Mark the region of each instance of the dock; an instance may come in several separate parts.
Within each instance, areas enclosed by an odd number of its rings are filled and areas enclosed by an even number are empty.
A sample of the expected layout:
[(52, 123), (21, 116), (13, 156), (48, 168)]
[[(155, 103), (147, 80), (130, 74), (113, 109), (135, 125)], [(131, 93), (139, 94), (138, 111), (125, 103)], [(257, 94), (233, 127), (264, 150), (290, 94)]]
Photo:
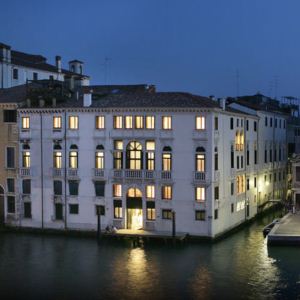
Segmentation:
[(289, 213), (283, 217), (278, 224), (275, 225), (268, 235), (268, 245), (296, 245), (300, 246), (300, 213)]
[(128, 240), (132, 241), (134, 245), (138, 246), (143, 244), (155, 242), (161, 242), (165, 244), (181, 244), (185, 243), (188, 237), (188, 233), (177, 233), (174, 237), (171, 232), (166, 232), (139, 230), (118, 229), (116, 233), (106, 233), (102, 234), (102, 238), (107, 239), (124, 240)]

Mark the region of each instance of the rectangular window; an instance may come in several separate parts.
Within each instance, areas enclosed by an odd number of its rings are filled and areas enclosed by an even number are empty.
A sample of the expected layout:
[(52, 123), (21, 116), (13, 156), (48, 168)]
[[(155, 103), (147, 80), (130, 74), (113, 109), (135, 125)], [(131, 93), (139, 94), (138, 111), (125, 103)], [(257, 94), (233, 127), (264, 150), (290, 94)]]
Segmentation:
[(231, 151), (231, 168), (234, 168), (234, 151)]
[(22, 116), (21, 121), (22, 130), (26, 130), (30, 129), (30, 118), (28, 117), (23, 117)]
[(172, 218), (172, 210), (170, 209), (162, 209), (162, 219), (166, 219), (171, 220)]
[(28, 151), (23, 151), (22, 154), (22, 167), (25, 168), (30, 168), (31, 161), (30, 160), (30, 152)]
[(254, 177), (254, 188), (258, 187), (257, 186), (257, 179), (258, 178)]
[(78, 116), (69, 116), (69, 129), (76, 130), (78, 129)]
[(237, 117), (236, 122), (236, 126), (239, 127), (239, 119)]
[(131, 116), (125, 116), (125, 129), (132, 129), (133, 127), (133, 117)]
[(17, 81), (18, 77), (18, 70), (19, 69), (15, 68), (13, 70), (13, 79), (16, 79)]
[(254, 164), (257, 164), (257, 150), (254, 150)]
[(95, 205), (95, 214), (97, 215), (99, 214), (103, 216), (105, 215), (105, 206), (103, 205)]
[(239, 156), (236, 157), (237, 165), (237, 169), (241, 168), (240, 167), (239, 162)]
[(31, 202), (24, 202), (24, 218), (30, 218), (32, 217), (31, 210)]
[(214, 196), (215, 200), (219, 200), (219, 188), (217, 185), (214, 189)]
[(53, 129), (56, 130), (60, 130), (62, 127), (62, 120), (61, 116), (54, 116), (53, 119)]
[(121, 198), (122, 196), (122, 185), (120, 184), (113, 184), (113, 197), (116, 197)]
[(267, 163), (267, 151), (265, 148), (264, 155), (264, 163)]
[(196, 116), (196, 130), (204, 130), (205, 128), (205, 117), (203, 116)]
[(96, 197), (104, 197), (105, 195), (105, 182), (103, 181), (95, 181), (94, 183), (95, 189), (95, 193)]
[(58, 220), (63, 220), (63, 207), (61, 203), (55, 203), (55, 219)]
[(279, 128), (281, 128), (281, 119), (279, 119)]
[(215, 209), (214, 212), (214, 218), (215, 220), (218, 219), (218, 209)]
[(69, 195), (74, 196), (78, 196), (79, 188), (79, 182), (75, 180), (69, 180)]
[(162, 119), (162, 129), (167, 130), (171, 130), (172, 128), (172, 117), (170, 116), (163, 116)]
[(254, 130), (256, 133), (257, 129), (257, 122), (255, 120), (253, 124), (254, 124)]
[(53, 167), (58, 169), (62, 168), (62, 152), (60, 151), (54, 151), (53, 158)]
[(146, 214), (147, 220), (155, 221), (154, 220), (156, 219), (155, 212), (155, 202), (151, 201), (147, 201), (146, 204)]
[(7, 196), (7, 213), (15, 213), (15, 196)]
[(69, 204), (69, 214), (79, 214), (79, 205), (77, 204)]
[(274, 126), (273, 125), (273, 118), (270, 118), (270, 127)]
[(155, 129), (155, 117), (153, 116), (146, 116), (146, 129)]
[(135, 116), (135, 128), (138, 129), (143, 129), (144, 127), (144, 117), (142, 116)]
[(54, 195), (62, 195), (62, 181), (56, 180), (53, 183)]
[(10, 193), (14, 193), (15, 191), (15, 183), (14, 178), (7, 178), (7, 192)]
[(119, 219), (123, 218), (122, 217), (122, 201), (120, 200), (114, 200), (114, 218)]
[(214, 164), (215, 170), (218, 170), (218, 153), (215, 153), (214, 158)]
[(234, 182), (231, 182), (231, 195), (234, 195)]
[(269, 161), (272, 162), (273, 158), (272, 153), (272, 149), (270, 149), (269, 152)]
[(31, 179), (24, 179), (22, 182), (22, 192), (23, 194), (27, 194), (27, 195), (31, 194)]
[(234, 211), (234, 203), (231, 203), (231, 213), (235, 212)]
[(102, 151), (97, 151), (95, 155), (95, 168), (98, 169), (104, 169), (104, 152)]
[(123, 127), (123, 117), (121, 116), (113, 116), (113, 125), (114, 129), (122, 129)]
[(230, 118), (230, 129), (233, 130), (234, 126), (234, 119), (232, 118)]
[(170, 153), (163, 153), (162, 156), (162, 170), (165, 171), (171, 171), (172, 165), (172, 154)]
[(241, 168), (243, 169), (244, 166), (243, 165), (244, 163), (243, 156), (241, 156)]
[(146, 198), (149, 199), (155, 199), (155, 186), (153, 185), (147, 185), (146, 188)]
[(15, 148), (13, 147), (7, 147), (6, 150), (6, 167), (9, 168), (15, 168)]
[(249, 120), (246, 120), (246, 131), (250, 130), (249, 129)]
[(268, 119), (269, 118), (265, 117), (265, 126), (268, 126)]
[(38, 80), (38, 73), (34, 72), (33, 73), (33, 80)]
[(162, 186), (162, 199), (165, 200), (171, 200), (172, 198), (172, 186), (166, 185), (167, 186)]
[(205, 154), (196, 154), (196, 171), (199, 172), (205, 172)]
[(251, 189), (250, 188), (250, 180), (248, 177), (246, 181), (247, 190)]
[(16, 123), (17, 121), (17, 111), (15, 110), (3, 110), (3, 119), (5, 123)]
[(103, 116), (96, 116), (95, 119), (95, 128), (98, 129), (105, 129), (105, 117)]
[(201, 202), (205, 201), (205, 187), (196, 187), (195, 190), (195, 199), (197, 202)]
[(196, 210), (195, 213), (195, 220), (200, 221), (205, 221), (205, 214), (206, 214), (205, 210)]
[(218, 117), (215, 117), (214, 120), (214, 126), (215, 130), (218, 130)]

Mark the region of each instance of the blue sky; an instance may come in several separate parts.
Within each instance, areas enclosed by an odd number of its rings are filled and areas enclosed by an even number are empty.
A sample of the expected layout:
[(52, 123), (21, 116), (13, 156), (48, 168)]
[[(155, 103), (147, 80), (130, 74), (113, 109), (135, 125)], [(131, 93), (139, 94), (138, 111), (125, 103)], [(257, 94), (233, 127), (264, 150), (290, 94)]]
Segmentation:
[(1, 5), (0, 16), (0, 42), (7, 43), (17, 50), (45, 55), (53, 64), (55, 55), (61, 55), (65, 68), (68, 61), (75, 58), (85, 61), (84, 72), (92, 76), (92, 84), (105, 84), (105, 73), (104, 60), (108, 57), (106, 79), (107, 84), (125, 84), (144, 83), (155, 84), (160, 91), (186, 91), (202, 95), (231, 96), (253, 94), (259, 91), (267, 95), (279, 97), (285, 95), (300, 96), (300, 27), (299, 22), (300, 0), (135, 0), (103, 0), (69, 1), (11, 0)]

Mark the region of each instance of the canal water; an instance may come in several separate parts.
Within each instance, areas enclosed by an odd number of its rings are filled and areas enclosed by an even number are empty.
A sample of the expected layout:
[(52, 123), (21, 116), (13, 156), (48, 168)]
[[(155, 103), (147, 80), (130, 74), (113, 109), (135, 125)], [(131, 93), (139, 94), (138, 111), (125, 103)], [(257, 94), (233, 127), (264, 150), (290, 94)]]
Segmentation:
[(0, 299), (55, 299), (59, 300), (70, 299), (297, 299), (300, 295), (300, 248), (284, 247), (268, 248), (261, 229), (272, 220), (275, 216), (269, 215), (223, 240), (213, 244), (204, 243), (186, 245), (182, 247), (158, 246), (148, 246), (144, 248), (135, 248), (128, 244), (105, 243), (99, 246), (94, 239), (72, 238), (68, 237), (5, 233), (0, 233)]

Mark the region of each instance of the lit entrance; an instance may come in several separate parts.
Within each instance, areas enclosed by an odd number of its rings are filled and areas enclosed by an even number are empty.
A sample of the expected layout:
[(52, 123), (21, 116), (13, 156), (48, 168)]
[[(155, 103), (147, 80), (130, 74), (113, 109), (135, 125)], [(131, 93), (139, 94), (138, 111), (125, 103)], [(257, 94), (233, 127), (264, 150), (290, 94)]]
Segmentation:
[(142, 194), (140, 190), (136, 188), (130, 188), (127, 193), (127, 228), (130, 229), (136, 230), (144, 228), (143, 227), (143, 220), (142, 199)]

